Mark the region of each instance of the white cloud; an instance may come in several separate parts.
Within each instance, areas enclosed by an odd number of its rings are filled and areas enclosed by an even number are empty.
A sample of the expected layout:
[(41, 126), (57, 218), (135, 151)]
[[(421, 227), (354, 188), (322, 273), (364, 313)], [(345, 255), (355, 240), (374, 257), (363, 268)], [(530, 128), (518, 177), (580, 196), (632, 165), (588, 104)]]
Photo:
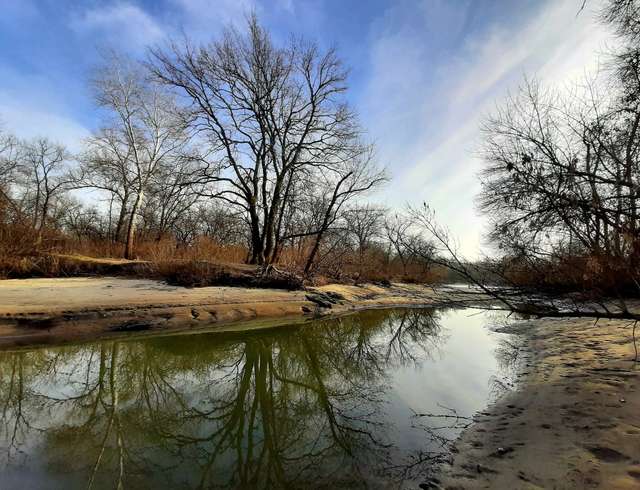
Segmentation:
[[(65, 145), (74, 152), (79, 149), (82, 141), (89, 133), (88, 129), (74, 117), (70, 99), (77, 94), (77, 90), (64, 91), (55, 86), (47, 74), (28, 74), (0, 64), (0, 79), (3, 83), (0, 87), (0, 122), (5, 129), (22, 138), (47, 137)], [(69, 83), (66, 88), (77, 88), (77, 84)]]
[(111, 45), (134, 51), (143, 49), (147, 46), (161, 40), (165, 35), (162, 28), (152, 17), (139, 7), (125, 2), (87, 10), (71, 19), (71, 27), (80, 34), (100, 35)]
[[(545, 82), (558, 84), (594, 70), (597, 65), (597, 52), (601, 51), (610, 34), (588, 11), (576, 16), (578, 7), (569, 2), (549, 1), (523, 24), (490, 26), (474, 38), (465, 40), (464, 48), (453, 57), (438, 53), (424, 46), (424, 31), (411, 26), (393, 25), (394, 18), (387, 18), (383, 36), (373, 40), (371, 51), (373, 72), (363, 103), (372, 109), (365, 111), (368, 123), (377, 139), (383, 160), (392, 164), (394, 182), (387, 193), (387, 201), (398, 206), (408, 200), (416, 202), (426, 201), (435, 207), (440, 217), (460, 239), (463, 252), (474, 257), (479, 254), (483, 221), (475, 212), (474, 199), (479, 187), (477, 176), (482, 164), (474, 153), (478, 147), (480, 118), (506, 95), (507, 91), (516, 87), (525, 73), (538, 76)], [(428, 24), (429, 14), (425, 12), (424, 26)]]
[(0, 93), (0, 121), (7, 130), (19, 137), (28, 139), (40, 137), (46, 137), (58, 143), (64, 144), (71, 152), (78, 152), (81, 148), (83, 139), (89, 136), (88, 130), (71, 117), (55, 112), (51, 112), (41, 108), (23, 104), (18, 105), (13, 103)]
[(236, 26), (243, 23), (246, 15), (254, 11), (259, 12), (259, 5), (253, 0), (172, 0), (174, 5), (178, 7), (181, 13), (181, 29), (188, 33), (189, 37), (209, 41), (221, 28), (230, 24)]

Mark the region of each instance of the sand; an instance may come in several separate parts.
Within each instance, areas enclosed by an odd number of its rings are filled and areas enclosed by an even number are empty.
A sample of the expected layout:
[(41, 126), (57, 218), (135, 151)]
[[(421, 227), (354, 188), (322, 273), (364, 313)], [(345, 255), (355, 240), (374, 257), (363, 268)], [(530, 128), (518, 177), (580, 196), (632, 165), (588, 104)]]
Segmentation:
[(634, 352), (629, 322), (571, 319), (567, 320), (535, 320), (515, 327), (523, 337), (526, 354), (522, 361), (519, 388), (503, 397), (485, 412), (476, 418), (476, 423), (464, 432), (456, 445), (457, 452), (451, 466), (445, 468), (434, 488), (551, 489), (640, 489), (640, 365), (633, 362)]
[(156, 333), (160, 331), (207, 329), (248, 321), (271, 319), (275, 321), (308, 320), (321, 316), (341, 314), (360, 309), (391, 306), (428, 305), (451, 299), (448, 295), (423, 286), (396, 284), (389, 287), (370, 285), (355, 286), (333, 285), (299, 291), (229, 287), (184, 288), (153, 280), (93, 277), (83, 278), (30, 279), (0, 281), (0, 348), (65, 342), (121, 335), (133, 332)]

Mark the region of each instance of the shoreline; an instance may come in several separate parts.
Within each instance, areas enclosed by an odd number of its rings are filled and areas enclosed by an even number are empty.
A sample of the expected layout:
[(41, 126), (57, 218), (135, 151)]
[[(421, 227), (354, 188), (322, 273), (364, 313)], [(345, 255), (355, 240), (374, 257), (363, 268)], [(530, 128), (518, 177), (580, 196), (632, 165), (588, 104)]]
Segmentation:
[[(26, 279), (0, 281), (0, 349), (114, 337), (131, 333), (146, 334), (168, 332), (209, 330), (217, 328), (256, 328), (252, 323), (261, 322), (272, 325), (284, 322), (293, 323), (331, 315), (338, 315), (365, 309), (416, 306), (437, 306), (470, 300), (469, 292), (446, 287), (435, 289), (429, 286), (396, 283), (386, 287), (369, 284), (351, 286), (334, 284), (325, 286), (292, 291), (270, 289), (227, 287), (184, 288), (153, 280), (104, 277), (84, 278)], [(483, 302), (487, 298), (479, 293), (473, 293), (474, 298)]]
[[(516, 389), (505, 393), (473, 418), (473, 422), (455, 442), (451, 463), (441, 467), (425, 488), (523, 488), (640, 488), (640, 364), (632, 361), (634, 353), (629, 322), (573, 318), (518, 321), (494, 331), (516, 335), (519, 354)], [(396, 284), (386, 287), (368, 284), (356, 286), (332, 285), (293, 291), (228, 287), (185, 288), (151, 280), (95, 277), (87, 278), (0, 280), (0, 350), (117, 338), (133, 339), (148, 335), (238, 331), (303, 324), (314, 319), (339, 316), (367, 309), (402, 307), (470, 307), (489, 300), (482, 294), (465, 288)]]
[(640, 363), (633, 363), (634, 351), (629, 322), (619, 321), (601, 321), (596, 324), (592, 319), (542, 319), (518, 322), (496, 331), (519, 336), (523, 342), (520, 352), (525, 355), (519, 362), (516, 388), (504, 394), (486, 409), (475, 416), (472, 424), (459, 437), (454, 445), (451, 464), (443, 465), (426, 488), (469, 489), (479, 488), (514, 489), (554, 488), (571, 489), (595, 488), (618, 489), (640, 488)]

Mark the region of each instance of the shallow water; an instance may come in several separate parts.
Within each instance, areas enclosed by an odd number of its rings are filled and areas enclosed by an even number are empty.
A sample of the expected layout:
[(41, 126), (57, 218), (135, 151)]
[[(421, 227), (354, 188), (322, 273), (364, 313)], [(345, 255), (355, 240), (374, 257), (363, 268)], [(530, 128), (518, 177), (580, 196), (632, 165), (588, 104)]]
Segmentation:
[(315, 321), (305, 325), (242, 333), (177, 335), (124, 341), (99, 341), (80, 345), (0, 353), (0, 488), (8, 488), (219, 488), (415, 488), (439, 459), (446, 458), (451, 442), (468, 423), (470, 417), (511, 385), (517, 353), (507, 335), (490, 331), (502, 318), (486, 311), (466, 310), (403, 309), (370, 311), (336, 319)]

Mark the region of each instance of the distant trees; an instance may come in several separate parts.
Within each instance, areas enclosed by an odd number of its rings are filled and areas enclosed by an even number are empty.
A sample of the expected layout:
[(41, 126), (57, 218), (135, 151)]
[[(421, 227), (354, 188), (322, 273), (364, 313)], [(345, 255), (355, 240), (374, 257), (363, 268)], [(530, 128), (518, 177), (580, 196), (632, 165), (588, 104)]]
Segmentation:
[(142, 214), (148, 219), (146, 225), (154, 230), (156, 241), (168, 236), (176, 229), (176, 224), (197, 205), (201, 197), (202, 186), (195, 184), (191, 180), (194, 170), (192, 158), (185, 157), (173, 161), (173, 166), (163, 166), (151, 183), (147, 192), (148, 198)]
[(38, 237), (51, 218), (55, 207), (62, 203), (61, 198), (71, 182), (68, 172), (72, 159), (71, 155), (64, 147), (44, 138), (29, 140), (21, 140), (9, 134), (0, 134), (0, 208), (4, 222), (29, 222)]
[(23, 144), (21, 149), (23, 153), (17, 168), (19, 173), (18, 182), (24, 189), (22, 198), (30, 212), (33, 227), (40, 235), (47, 222), (56, 200), (70, 182), (65, 166), (72, 157), (63, 146), (53, 143), (49, 140), (42, 138)]
[(383, 228), (386, 239), (394, 254), (402, 265), (403, 275), (407, 275), (407, 267), (412, 263), (421, 263), (424, 269), (428, 270), (433, 265), (437, 250), (434, 242), (426, 238), (429, 234), (425, 234), (423, 227), (420, 226), (420, 220), (417, 216), (414, 210), (410, 209), (406, 214), (395, 213), (392, 215), (388, 214), (385, 218)]
[(17, 154), (19, 145), (17, 139), (0, 128), (0, 212), (3, 220), (8, 219), (8, 214), (14, 214), (19, 212), (18, 205), (16, 204), (12, 195), (12, 188), (15, 183), (16, 172), (18, 165), (18, 159)]
[(383, 238), (383, 224), (386, 213), (386, 209), (374, 206), (366, 203), (365, 205), (348, 209), (345, 213), (345, 226), (349, 234), (353, 236), (358, 258), (358, 267), (361, 274), (370, 254), (375, 247), (377, 241)]

